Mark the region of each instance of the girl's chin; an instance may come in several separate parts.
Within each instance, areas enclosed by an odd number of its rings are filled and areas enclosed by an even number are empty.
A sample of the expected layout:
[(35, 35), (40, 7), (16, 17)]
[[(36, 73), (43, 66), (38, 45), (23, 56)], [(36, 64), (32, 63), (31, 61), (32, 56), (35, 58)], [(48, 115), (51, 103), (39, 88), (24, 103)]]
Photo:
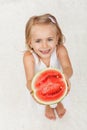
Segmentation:
[(48, 58), (52, 55), (48, 54), (44, 54), (46, 55), (42, 55), (39, 57), (44, 58)]

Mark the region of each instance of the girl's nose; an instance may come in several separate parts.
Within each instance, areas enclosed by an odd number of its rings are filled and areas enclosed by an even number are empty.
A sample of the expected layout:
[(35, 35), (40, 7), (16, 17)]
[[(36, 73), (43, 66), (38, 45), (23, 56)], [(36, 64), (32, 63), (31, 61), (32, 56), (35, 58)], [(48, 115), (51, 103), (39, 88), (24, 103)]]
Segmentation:
[(47, 48), (48, 45), (46, 41), (45, 40), (42, 44), (43, 48)]

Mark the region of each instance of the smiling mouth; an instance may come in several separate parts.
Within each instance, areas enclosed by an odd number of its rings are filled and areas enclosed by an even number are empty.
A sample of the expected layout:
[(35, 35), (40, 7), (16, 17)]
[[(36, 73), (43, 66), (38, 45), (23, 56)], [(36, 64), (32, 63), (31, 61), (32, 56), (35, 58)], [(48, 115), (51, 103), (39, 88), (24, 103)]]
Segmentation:
[(46, 50), (38, 50), (43, 54), (48, 54), (50, 51), (50, 49)]

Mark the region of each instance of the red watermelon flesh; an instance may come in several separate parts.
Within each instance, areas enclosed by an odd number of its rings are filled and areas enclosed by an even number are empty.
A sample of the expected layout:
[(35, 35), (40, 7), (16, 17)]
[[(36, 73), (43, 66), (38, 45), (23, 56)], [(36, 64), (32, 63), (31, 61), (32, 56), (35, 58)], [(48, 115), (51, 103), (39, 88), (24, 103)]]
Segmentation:
[(32, 82), (32, 86), (33, 94), (36, 99), (39, 103), (46, 104), (53, 104), (58, 102), (63, 99), (66, 94), (67, 90), (67, 87), (65, 79), (63, 75), (59, 70), (51, 68), (47, 69), (46, 69), (42, 71), (35, 75), (35, 76)]

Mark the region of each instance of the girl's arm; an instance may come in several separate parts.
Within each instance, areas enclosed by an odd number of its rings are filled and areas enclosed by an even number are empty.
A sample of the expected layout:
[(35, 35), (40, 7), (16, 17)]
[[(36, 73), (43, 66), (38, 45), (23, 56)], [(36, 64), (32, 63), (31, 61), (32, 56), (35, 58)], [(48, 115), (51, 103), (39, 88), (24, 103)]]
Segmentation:
[(64, 46), (65, 45), (60, 45), (58, 46), (57, 55), (59, 60), (64, 74), (65, 78), (67, 82), (67, 86), (68, 88), (67, 95), (69, 93), (71, 86), (70, 81), (69, 80), (73, 73), (72, 64), (71, 66), (70, 58), (69, 58), (67, 50)]
[(31, 82), (33, 78), (34, 74), (34, 59), (33, 55), (29, 52), (28, 51), (24, 53), (23, 60), (25, 72), (26, 78), (27, 83), (26, 84), (27, 87), (30, 92), (32, 91), (31, 88)]
[(66, 80), (70, 80), (68, 79), (72, 76), (73, 72), (72, 66), (70, 60), (70, 58), (69, 58), (67, 50), (64, 45), (60, 45), (58, 46), (57, 55), (58, 57), (61, 65), (62, 67), (63, 72), (65, 76)]

